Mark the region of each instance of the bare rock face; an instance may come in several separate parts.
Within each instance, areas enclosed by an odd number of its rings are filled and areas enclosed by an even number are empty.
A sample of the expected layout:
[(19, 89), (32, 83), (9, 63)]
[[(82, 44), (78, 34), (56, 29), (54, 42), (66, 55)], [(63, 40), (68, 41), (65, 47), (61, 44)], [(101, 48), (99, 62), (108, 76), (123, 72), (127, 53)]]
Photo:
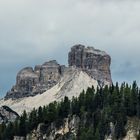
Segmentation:
[(7, 123), (7, 122), (11, 122), (15, 121), (16, 118), (20, 116), (14, 111), (7, 106), (3, 106), (1, 107), (0, 108), (0, 124), (4, 122)]
[(5, 97), (5, 99), (9, 99), (10, 98), (14, 99), (26, 97), (31, 96), (36, 96), (34, 95), (40, 94), (44, 92), (52, 87), (57, 84), (61, 76), (62, 76), (65, 69), (65, 66), (62, 66), (57, 63), (57, 61), (53, 60), (48, 62), (47, 62), (42, 65), (36, 65), (34, 69), (31, 67), (27, 67), (21, 70), (17, 75), (16, 81), (16, 85), (9, 91)]
[(14, 139), (12, 140), (25, 140), (25, 137), (14, 136)]
[(105, 85), (103, 84), (107, 83), (112, 83), (111, 77), (110, 66), (111, 62), (111, 58), (106, 52), (98, 50), (92, 47), (86, 47), (82, 45), (76, 45), (72, 47), (70, 52), (69, 53), (68, 60), (69, 66), (74, 66), (81, 69), (87, 73), (90, 76), (99, 82), (99, 84)]
[(80, 118), (77, 116), (72, 116), (68, 118), (66, 118), (64, 119), (61, 126), (57, 127), (55, 123), (50, 124), (52, 125), (47, 125), (42, 123), (38, 125), (37, 129), (33, 130), (31, 133), (26, 136), (26, 138), (22, 139), (20, 139), (20, 136), (19, 139), (13, 139), (15, 140), (25, 140), (23, 139), (29, 140), (71, 140), (75, 138), (76, 134), (78, 131), (78, 130), (80, 123)]
[(31, 67), (27, 67), (21, 70), (17, 75), (16, 81), (16, 85), (9, 91), (5, 97), (5, 99), (9, 99), (10, 98), (14, 99), (26, 97), (30, 96), (34, 96), (38, 94), (44, 93), (47, 90), (54, 86), (59, 82), (63, 75), (66, 70), (66, 69), (70, 69), (70, 67), (74, 67), (78, 70), (86, 72), (89, 76), (97, 81), (100, 86), (112, 84), (110, 69), (111, 58), (110, 57), (106, 52), (95, 49), (92, 47), (86, 47), (82, 45), (76, 45), (72, 47), (70, 52), (69, 53), (68, 59), (69, 67), (67, 68), (63, 65), (58, 64), (56, 60), (54, 60), (46, 62), (42, 65), (36, 65), (34, 69)]
[(59, 64), (54, 60), (55, 61), (50, 61), (43, 64), (40, 70), (40, 82), (43, 84), (45, 84), (51, 87), (51, 86), (56, 84), (60, 78), (61, 76), (61, 68)]

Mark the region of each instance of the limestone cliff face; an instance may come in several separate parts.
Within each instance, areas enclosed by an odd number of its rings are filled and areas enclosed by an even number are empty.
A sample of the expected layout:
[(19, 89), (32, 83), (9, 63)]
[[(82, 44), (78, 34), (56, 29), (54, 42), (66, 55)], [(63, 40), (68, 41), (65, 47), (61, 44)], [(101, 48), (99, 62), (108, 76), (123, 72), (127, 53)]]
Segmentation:
[(109, 55), (105, 52), (95, 49), (92, 47), (86, 47), (82, 45), (76, 45), (72, 47), (70, 52), (69, 53), (68, 60), (69, 66), (68, 68), (63, 65), (58, 64), (56, 60), (54, 60), (46, 62), (42, 65), (36, 65), (34, 69), (31, 67), (27, 67), (21, 70), (17, 75), (16, 81), (16, 85), (9, 91), (5, 97), (5, 99), (9, 99), (10, 98), (14, 99), (26, 97), (30, 96), (34, 96), (38, 94), (42, 94), (43, 93), (54, 86), (59, 82), (63, 75), (66, 70), (67, 69), (72, 69), (70, 67), (74, 67), (81, 71), (81, 70), (87, 73), (90, 77), (94, 79), (98, 82), (99, 86), (108, 85), (112, 83), (111, 76), (110, 67), (111, 59)]
[[(85, 92), (89, 86), (90, 87), (94, 86), (95, 90), (97, 88), (98, 84), (98, 82), (90, 77), (89, 78), (88, 74), (80, 70), (73, 67), (69, 67), (71, 68), (66, 68), (64, 73), (63, 75), (56, 85), (41, 94), (35, 95), (37, 96), (30, 97), (20, 98), (18, 99), (14, 96), (17, 96), (14, 91), (13, 94), (15, 100), (8, 99), (10, 100), (0, 100), (0, 106), (4, 106), (4, 105), (8, 106), (15, 111), (18, 112), (19, 115), (23, 113), (24, 110), (26, 110), (26, 112), (30, 112), (34, 109), (32, 108), (38, 108), (41, 106), (47, 105), (52, 102), (55, 101), (60, 101), (66, 96), (70, 99), (72, 99), (74, 95), (74, 97), (79, 97), (80, 93), (84, 90)], [(22, 92), (21, 95), (22, 97)], [(29, 96), (29, 94), (27, 95)], [(34, 90), (35, 92), (35, 89)]]
[(34, 130), (29, 134), (25, 137), (20, 137), (16, 136), (15, 135), (14, 140), (70, 140), (74, 139), (78, 131), (79, 124), (80, 122), (80, 118), (77, 116), (72, 116), (68, 118), (66, 118), (63, 120), (63, 124), (62, 125), (58, 127), (55, 123), (50, 124), (52, 125), (47, 125), (43, 124), (43, 123), (38, 125), (37, 129)]
[(52, 87), (57, 84), (60, 78), (63, 74), (65, 67), (58, 64), (57, 61), (53, 60), (48, 62), (47, 62), (42, 65), (38, 66), (40, 65), (35, 66), (34, 70), (32, 67), (27, 67), (21, 70), (17, 75), (16, 81), (16, 85), (8, 92), (5, 98), (6, 99), (12, 98), (13, 99), (21, 98), (30, 96), (34, 96), (38, 94), (40, 94), (44, 92)]
[[(38, 129), (35, 129), (29, 134), (25, 137), (20, 137), (16, 136), (15, 135), (14, 140), (71, 140), (76, 139), (76, 137), (78, 133), (79, 127), (81, 124), (86, 125), (86, 119), (82, 120), (81, 119), (79, 116), (74, 115), (72, 116), (67, 117), (69, 118), (65, 118), (60, 126), (57, 126), (56, 123), (51, 123), (51, 125), (47, 125), (43, 123), (39, 124), (37, 128)], [(133, 121), (133, 119), (129, 120), (126, 126), (126, 132), (127, 132), (125, 137), (121, 139), (117, 139), (120, 140), (137, 140), (137, 136), (139, 133), (140, 122), (139, 119), (135, 119), (135, 117)], [(109, 123), (111, 124), (111, 129), (110, 127), (111, 133), (108, 137), (108, 135), (106, 135), (104, 140), (116, 140), (113, 135), (114, 131), (114, 125), (113, 123)]]
[(103, 84), (107, 82), (110, 83), (112, 83), (111, 74), (110, 70), (111, 58), (106, 52), (98, 50), (92, 47), (86, 47), (82, 45), (76, 45), (72, 47), (70, 52), (69, 53), (68, 60), (69, 66), (74, 66), (78, 68), (80, 68), (84, 71), (88, 73), (87, 74), (96, 80), (101, 84)]

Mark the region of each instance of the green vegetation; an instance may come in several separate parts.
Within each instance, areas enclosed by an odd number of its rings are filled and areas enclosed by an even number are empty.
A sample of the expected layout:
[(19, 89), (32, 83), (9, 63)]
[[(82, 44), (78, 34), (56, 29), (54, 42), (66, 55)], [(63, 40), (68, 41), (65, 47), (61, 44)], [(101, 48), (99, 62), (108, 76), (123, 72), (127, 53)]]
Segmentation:
[[(0, 140), (12, 140), (14, 136), (25, 136), (38, 126), (39, 123), (44, 123), (49, 126), (53, 121), (57, 127), (61, 126), (63, 122), (63, 119), (69, 116), (76, 115), (80, 117), (80, 124), (78, 129), (77, 136), (74, 140), (104, 140), (105, 136), (111, 133), (110, 127), (110, 123), (114, 124), (114, 139), (118, 139), (124, 137), (126, 134), (125, 126), (128, 120), (127, 118), (135, 117), (140, 118), (140, 91), (135, 81), (131, 87), (130, 85), (123, 83), (119, 88), (118, 83), (109, 87), (99, 88), (95, 91), (94, 87), (88, 88), (86, 92), (83, 91), (78, 98), (73, 97), (72, 101), (66, 97), (60, 102), (54, 102), (49, 104), (48, 106), (40, 107), (36, 110), (35, 109), (30, 113), (28, 114), (24, 111), (21, 117), (18, 118), (15, 122), (7, 124), (0, 124)], [(138, 140), (140, 137), (138, 134)]]

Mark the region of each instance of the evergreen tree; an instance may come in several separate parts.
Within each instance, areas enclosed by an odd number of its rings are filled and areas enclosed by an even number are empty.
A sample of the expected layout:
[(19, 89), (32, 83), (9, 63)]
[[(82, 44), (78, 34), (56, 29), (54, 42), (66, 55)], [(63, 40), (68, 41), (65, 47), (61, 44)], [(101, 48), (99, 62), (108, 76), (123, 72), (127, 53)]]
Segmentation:
[(97, 127), (95, 134), (95, 138), (93, 139), (97, 140), (100, 140), (100, 136), (99, 129)]
[(26, 136), (27, 132), (28, 132), (28, 128), (27, 115), (26, 111), (25, 110), (20, 118), (19, 125), (19, 136)]
[(37, 114), (37, 119), (38, 123), (44, 122), (43, 111), (42, 107), (39, 107)]
[[(28, 115), (24, 110), (23, 114), (12, 123), (7, 122), (0, 124), (0, 140), (9, 140), (14, 138), (12, 137), (16, 135), (21, 136), (25, 136), (29, 133), (34, 129), (36, 129), (39, 123), (44, 123), (48, 126), (53, 123), (56, 127), (60, 128), (64, 123), (64, 119), (68, 117), (71, 118), (74, 116), (79, 117), (80, 123), (79, 120), (77, 126), (79, 131), (78, 132), (74, 139), (83, 140), (104, 140), (105, 135), (110, 135), (111, 131), (110, 130), (110, 123), (113, 123), (115, 128), (115, 139), (121, 139), (125, 136), (126, 132), (125, 128), (127, 121), (127, 117), (136, 117), (140, 118), (140, 92), (136, 82), (133, 82), (132, 87), (124, 83), (119, 87), (118, 83), (115, 85), (111, 85), (110, 87), (106, 86), (101, 88), (99, 88), (95, 91), (94, 87), (88, 88), (86, 92), (84, 90), (79, 97), (74, 97), (70, 101), (67, 96), (60, 102), (53, 102), (48, 105), (43, 107), (39, 107), (38, 109), (33, 109)], [(139, 134), (137, 138), (139, 140)]]
[(29, 120), (28, 118), (29, 123), (28, 121), (29, 125), (29, 129), (30, 131), (37, 127), (37, 112), (34, 108), (29, 115)]

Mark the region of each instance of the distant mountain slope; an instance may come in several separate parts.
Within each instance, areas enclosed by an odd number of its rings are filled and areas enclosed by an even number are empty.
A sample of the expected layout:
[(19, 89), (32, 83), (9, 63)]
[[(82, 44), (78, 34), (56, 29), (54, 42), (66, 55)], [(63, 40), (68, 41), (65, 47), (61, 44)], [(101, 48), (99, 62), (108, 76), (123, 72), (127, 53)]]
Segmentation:
[[(28, 112), (32, 110), (34, 108), (38, 108), (39, 106), (43, 106), (48, 104), (51, 102), (56, 101), (54, 100), (59, 101), (66, 96), (70, 98), (71, 99), (74, 95), (74, 97), (78, 97), (81, 92), (89, 87), (90, 87), (94, 86), (95, 88), (98, 86), (98, 82), (92, 78), (86, 73), (78, 69), (71, 67), (69, 68), (67, 68), (67, 69), (62, 77), (58, 83), (58, 84), (53, 87), (42, 94), (37, 95), (33, 97), (27, 97), (14, 100), (10, 99), (6, 100), (2, 99), (0, 102), (0, 106), (5, 105), (9, 106), (9, 107), (20, 114), (25, 110)], [(106, 83), (104, 84), (108, 84), (110, 83)]]

